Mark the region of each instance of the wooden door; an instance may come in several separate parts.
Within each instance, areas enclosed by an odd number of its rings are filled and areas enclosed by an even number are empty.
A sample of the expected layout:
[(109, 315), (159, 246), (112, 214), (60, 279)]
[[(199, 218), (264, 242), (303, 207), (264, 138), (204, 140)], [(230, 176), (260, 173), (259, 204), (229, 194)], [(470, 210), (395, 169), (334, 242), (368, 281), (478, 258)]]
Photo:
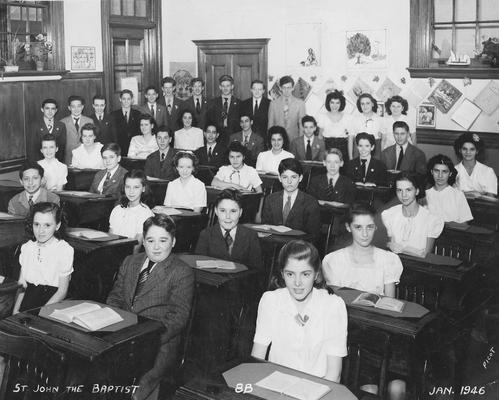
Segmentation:
[(235, 40), (205, 40), (193, 41), (198, 47), (198, 76), (205, 80), (206, 84), (205, 90), (208, 97), (215, 97), (219, 95), (219, 86), (218, 79), (225, 74), (231, 75), (234, 79), (235, 83), (235, 87), (234, 92), (235, 96), (241, 99), (247, 99), (250, 95), (250, 86), (252, 80), (257, 79), (267, 82), (267, 46), (269, 39), (237, 39)]

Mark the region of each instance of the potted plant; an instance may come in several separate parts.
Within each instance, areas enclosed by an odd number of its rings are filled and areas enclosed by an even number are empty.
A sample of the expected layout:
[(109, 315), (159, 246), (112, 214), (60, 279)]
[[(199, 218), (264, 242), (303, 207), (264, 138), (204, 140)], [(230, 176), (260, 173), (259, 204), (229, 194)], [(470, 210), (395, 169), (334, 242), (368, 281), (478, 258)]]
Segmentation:
[(41, 33), (35, 36), (35, 42), (31, 43), (30, 48), (30, 52), (32, 57), (36, 64), (36, 69), (39, 71), (45, 69), (45, 63), (48, 61), (49, 57), (53, 52), (53, 43), (48, 41), (46, 35)]
[(2, 34), (7, 35), (7, 49), (6, 53), (0, 55), (0, 61), (5, 62), (4, 69), (5, 72), (18, 72), (19, 68), (18, 62), (26, 56), (25, 43), (21, 42), (18, 38), (16, 33), (7, 32)]

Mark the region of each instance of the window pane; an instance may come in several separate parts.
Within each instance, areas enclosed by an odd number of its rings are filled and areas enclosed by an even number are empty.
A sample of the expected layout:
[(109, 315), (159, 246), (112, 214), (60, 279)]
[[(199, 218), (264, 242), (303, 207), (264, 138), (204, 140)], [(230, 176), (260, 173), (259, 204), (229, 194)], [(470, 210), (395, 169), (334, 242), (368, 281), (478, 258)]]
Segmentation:
[(114, 63), (117, 64), (125, 64), (127, 63), (126, 52), (125, 41), (114, 41), (113, 43)]
[(112, 0), (111, 3), (111, 14), (114, 15), (121, 15), (121, 0)]
[(125, 16), (134, 16), (134, 0), (122, 0), (123, 6), (122, 15)]
[(456, 0), (456, 21), (472, 21), (476, 20), (476, 0)]
[(26, 28), (26, 23), (23, 21), (11, 21), (11, 32), (21, 34), (19, 33), (24, 33)]
[(43, 9), (39, 8), (37, 10), (37, 21), (42, 21), (43, 19)]
[(21, 19), (23, 20), (27, 20), (27, 14), (28, 10), (25, 7), (21, 7)]
[(115, 90), (118, 92), (122, 90), (121, 87), (121, 79), (126, 77), (127, 75), (125, 70), (115, 70)]
[(438, 58), (448, 58), (452, 49), (452, 30), (448, 29), (441, 30), (435, 30), (435, 44), (440, 50), (440, 54), (433, 54), (433, 57)]
[(11, 6), (9, 7), (10, 11), (10, 19), (13, 20), (20, 20), (21, 18), (21, 7)]
[(32, 21), (30, 21), (29, 24), (29, 32), (35, 34), (42, 33), (42, 22)]
[(32, 21), (36, 21), (36, 8), (28, 8), (28, 20)]
[(479, 19), (482, 20), (498, 20), (499, 18), (499, 4), (497, 0), (479, 0)]
[(470, 29), (456, 29), (456, 51), (455, 53), (460, 55), (462, 54), (466, 54), (472, 57), (474, 56), (475, 44), (475, 32), (474, 28)]
[(480, 28), (480, 41), (479, 39), (480, 44), (480, 48), (482, 47), (481, 42), (488, 40), (490, 38), (499, 37), (499, 27), (491, 28), (493, 27), (484, 27)]
[(129, 43), (129, 58), (128, 62), (131, 64), (141, 64), (143, 63), (142, 54), (143, 53), (142, 48), (142, 41), (138, 40), (130, 40)]
[(434, 0), (434, 22), (447, 22), (452, 21), (453, 11), (452, 0)]
[(146, 17), (146, 0), (135, 0), (136, 4), (136, 16), (139, 17)]

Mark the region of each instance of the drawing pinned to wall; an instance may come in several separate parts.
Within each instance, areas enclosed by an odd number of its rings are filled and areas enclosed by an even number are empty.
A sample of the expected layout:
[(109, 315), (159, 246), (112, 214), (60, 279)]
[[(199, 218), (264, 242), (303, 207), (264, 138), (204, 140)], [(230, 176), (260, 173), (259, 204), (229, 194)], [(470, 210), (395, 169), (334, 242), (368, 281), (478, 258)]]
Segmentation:
[(71, 46), (71, 70), (96, 70), (96, 48), (92, 46)]
[(346, 41), (347, 67), (351, 69), (383, 69), (387, 68), (386, 35), (386, 29), (382, 29), (378, 30), (352, 31), (346, 31)]
[(293, 91), (293, 95), (298, 98), (299, 98), (305, 101), (307, 98), (311, 90), (311, 85), (306, 81), (300, 77), (296, 83), (294, 88)]
[(467, 98), (465, 98), (456, 108), (451, 118), (455, 122), (468, 131), (481, 113), (481, 109)]
[(193, 76), (186, 70), (180, 70), (176, 71), (173, 75), (173, 79), (175, 79), (176, 83), (176, 87), (175, 94), (176, 92), (176, 97), (182, 100), (186, 100), (192, 96), (192, 88), (190, 83)]
[(271, 100), (275, 100), (281, 96), (282, 92), (282, 91), (277, 81), (273, 84), (273, 85), (269, 92), (269, 93)]
[(321, 56), (321, 23), (305, 23), (303, 24), (290, 24), (286, 25), (286, 66), (296, 67), (298, 66), (309, 67), (320, 66)]
[(419, 105), (417, 109), (417, 119), (416, 126), (422, 128), (436, 128), (436, 106), (432, 104), (426, 103), (422, 103), (424, 104)]
[(372, 92), (372, 88), (360, 78), (357, 78), (357, 79), (350, 89), (347, 93), (347, 97), (354, 103), (356, 103), (358, 97), (363, 93), (367, 93), (371, 94)]
[(462, 94), (458, 89), (446, 80), (444, 79), (438, 84), (428, 98), (428, 101), (434, 104), (438, 109), (440, 111), (445, 114), (455, 105), (457, 101), (461, 98)]
[(491, 80), (477, 96), (474, 100), (474, 103), (483, 110), (484, 114), (491, 115), (496, 111), (499, 106), (499, 84), (496, 82)]
[(378, 100), (384, 102), (389, 98), (393, 96), (397, 95), (401, 92), (401, 88), (395, 84), (392, 80), (387, 77), (377, 91), (376, 94)]

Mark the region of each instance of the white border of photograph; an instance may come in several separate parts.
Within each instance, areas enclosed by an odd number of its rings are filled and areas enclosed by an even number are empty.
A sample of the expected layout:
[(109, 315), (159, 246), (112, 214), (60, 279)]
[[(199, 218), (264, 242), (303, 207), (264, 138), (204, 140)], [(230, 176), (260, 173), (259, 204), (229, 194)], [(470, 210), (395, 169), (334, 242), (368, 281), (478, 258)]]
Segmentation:
[[(418, 105), (416, 115), (416, 128), (428, 128), (435, 129), (436, 125), (436, 113), (437, 109), (435, 105), (431, 103), (423, 103)], [(429, 111), (432, 112), (431, 119), (427, 121)], [(425, 108), (424, 113), (420, 113), (423, 107)], [(427, 110), (431, 107), (432, 111)], [(425, 120), (422, 120), (424, 116)]]
[(295, 24), (286, 24), (286, 43), (285, 47), (286, 61), (286, 66), (296, 68), (303, 67), (316, 67), (321, 65), (321, 45), (322, 23), (297, 23)]

